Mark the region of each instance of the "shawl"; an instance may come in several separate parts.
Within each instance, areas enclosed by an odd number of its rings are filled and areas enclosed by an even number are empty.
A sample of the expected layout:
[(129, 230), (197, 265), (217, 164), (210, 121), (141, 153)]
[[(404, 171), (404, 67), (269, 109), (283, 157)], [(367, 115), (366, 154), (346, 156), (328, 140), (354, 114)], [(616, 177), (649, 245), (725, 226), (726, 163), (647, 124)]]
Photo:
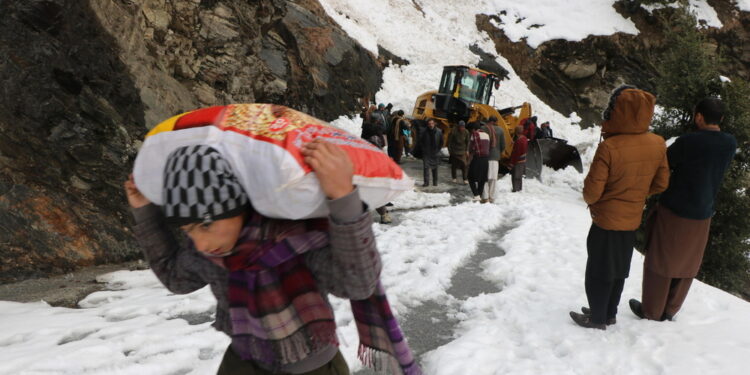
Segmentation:
[(490, 137), (490, 147), (493, 148), (496, 146), (497, 142), (497, 136), (494, 128), (493, 123), (487, 123), (485, 126)]
[[(269, 219), (252, 211), (241, 233), (233, 254), (223, 258), (223, 265), (229, 272), (228, 302), (232, 326), (232, 348), (242, 359), (255, 361), (275, 370), (287, 364), (297, 362), (331, 345), (338, 345), (333, 311), (318, 289), (312, 273), (307, 267), (302, 254), (328, 245), (328, 219), (301, 220), (297, 221)], [(415, 361), (396, 319), (392, 313), (382, 286), (379, 281), (375, 293), (366, 300), (350, 301), (360, 340), (358, 355), (364, 364), (375, 369), (395, 374), (420, 375), (421, 370)]]

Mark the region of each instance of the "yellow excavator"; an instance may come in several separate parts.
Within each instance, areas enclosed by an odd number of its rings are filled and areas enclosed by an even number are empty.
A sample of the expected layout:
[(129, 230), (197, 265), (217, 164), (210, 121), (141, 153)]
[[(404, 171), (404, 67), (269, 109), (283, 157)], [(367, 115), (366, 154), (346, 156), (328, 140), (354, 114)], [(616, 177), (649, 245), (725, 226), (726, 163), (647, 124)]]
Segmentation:
[[(443, 132), (445, 140), (455, 125), (462, 120), (468, 123), (494, 117), (498, 119), (497, 125), (504, 129), (505, 147), (501, 157), (501, 162), (509, 159), (512, 152), (513, 138), (516, 126), (523, 120), (533, 115), (530, 103), (524, 103), (520, 106), (498, 109), (490, 104), (493, 89), (499, 88), (502, 79), (499, 75), (483, 70), (462, 65), (444, 66), (438, 90), (428, 91), (417, 98), (412, 114), (412, 119), (424, 121), (434, 119)], [(544, 138), (530, 142), (527, 157), (527, 177), (540, 177), (543, 164), (556, 169), (573, 166), (582, 174), (582, 163), (577, 149), (567, 144), (565, 140), (554, 138)], [(516, 110), (520, 110), (517, 116)]]

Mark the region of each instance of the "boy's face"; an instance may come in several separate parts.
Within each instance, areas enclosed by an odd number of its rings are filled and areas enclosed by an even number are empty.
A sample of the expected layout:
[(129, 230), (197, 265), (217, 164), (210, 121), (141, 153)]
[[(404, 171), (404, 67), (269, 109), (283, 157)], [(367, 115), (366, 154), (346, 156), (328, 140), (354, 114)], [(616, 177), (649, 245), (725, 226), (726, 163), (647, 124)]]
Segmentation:
[(188, 236), (193, 242), (197, 250), (210, 256), (219, 256), (229, 254), (235, 246), (243, 226), (243, 216), (239, 215), (234, 217), (218, 220), (209, 224), (196, 223), (185, 225), (180, 227)]

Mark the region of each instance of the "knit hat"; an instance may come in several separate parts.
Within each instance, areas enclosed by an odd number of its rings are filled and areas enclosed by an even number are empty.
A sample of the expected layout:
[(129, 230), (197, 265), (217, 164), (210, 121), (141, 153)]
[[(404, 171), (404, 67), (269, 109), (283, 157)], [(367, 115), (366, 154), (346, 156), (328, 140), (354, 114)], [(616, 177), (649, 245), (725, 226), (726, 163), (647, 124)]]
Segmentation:
[(462, 127), (466, 126), (466, 125), (465, 121), (461, 120), (458, 122), (458, 126)]
[(210, 223), (214, 221), (239, 215), (249, 206), (249, 199), (232, 170), (231, 166), (216, 149), (206, 145), (193, 145), (178, 148), (168, 156), (164, 172), (163, 205), (162, 209), (168, 222), (177, 225), (184, 225), (192, 223)]

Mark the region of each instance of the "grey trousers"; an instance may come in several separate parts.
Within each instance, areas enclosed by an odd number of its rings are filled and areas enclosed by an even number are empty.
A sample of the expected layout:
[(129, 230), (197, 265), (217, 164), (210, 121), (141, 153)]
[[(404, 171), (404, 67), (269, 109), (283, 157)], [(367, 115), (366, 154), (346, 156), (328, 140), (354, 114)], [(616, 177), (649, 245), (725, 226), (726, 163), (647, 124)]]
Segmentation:
[(512, 192), (517, 192), (522, 190), (523, 177), (525, 173), (526, 166), (525, 163), (515, 164), (511, 171)]

